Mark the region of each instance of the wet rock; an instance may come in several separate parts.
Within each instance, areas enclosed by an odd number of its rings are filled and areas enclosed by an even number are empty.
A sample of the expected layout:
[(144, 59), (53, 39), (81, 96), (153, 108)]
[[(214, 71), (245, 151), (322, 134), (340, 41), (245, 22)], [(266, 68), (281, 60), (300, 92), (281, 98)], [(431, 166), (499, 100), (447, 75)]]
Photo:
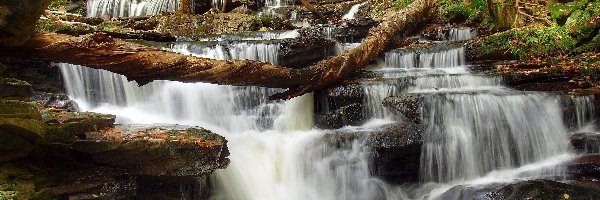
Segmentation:
[(8, 118), (0, 118), (0, 162), (3, 162), (27, 156), (32, 149), (34, 144), (41, 140), (45, 133), (45, 124), (44, 124), (38, 120), (30, 119)]
[(422, 136), (422, 132), (419, 126), (411, 123), (403, 123), (399, 122), (381, 127), (376, 130), (367, 130), (369, 131), (350, 129), (343, 129), (337, 130), (328, 137), (334, 141), (347, 141), (362, 138), (366, 141), (365, 143), (372, 152), (373, 171), (374, 175), (388, 182), (399, 184), (408, 183), (417, 183), (420, 164), (420, 159), (421, 147), (423, 143)]
[(424, 112), (423, 107), (424, 95), (420, 94), (401, 94), (400, 96), (394, 97), (387, 97), (383, 100), (383, 104), (389, 111), (398, 115), (402, 115), (407, 119), (417, 124), (421, 124), (421, 117)]
[(60, 94), (51, 94), (50, 98), (48, 99), (44, 105), (45, 108), (58, 109), (67, 110), (65, 111), (71, 112), (75, 112), (79, 111), (79, 107), (77, 103), (69, 98), (66, 94), (62, 94), (58, 93)]
[(373, 158), (373, 163), (376, 175), (388, 182), (399, 184), (408, 183), (417, 183), (420, 166), (420, 155), (423, 142), (422, 137), (422, 130), (415, 124), (407, 123), (409, 124), (396, 124), (390, 125), (379, 131), (369, 134), (369, 139), (376, 153)]
[(102, 165), (115, 166), (127, 169), (130, 174), (141, 176), (198, 176), (207, 174), (216, 169), (223, 168), (230, 162), (227, 157), (229, 153), (226, 147), (226, 141), (223, 137), (201, 128), (195, 127), (184, 129), (173, 130), (161, 128), (139, 128), (128, 126), (122, 126), (111, 129), (85, 133), (85, 139), (76, 141), (71, 144), (74, 150), (89, 155), (94, 162)]
[(0, 44), (6, 46), (13, 46), (20, 45), (27, 41), (34, 32), (36, 23), (39, 18), (49, 4), (51, 0), (37, 0), (35, 1), (4, 1), (0, 2)]
[(315, 112), (317, 113), (315, 117), (315, 123), (317, 127), (329, 129), (338, 128), (348, 125), (360, 125), (366, 120), (364, 114), (362, 105), (364, 92), (362, 88), (358, 85), (352, 85), (340, 86), (315, 92)]
[(584, 182), (585, 181), (592, 181), (597, 183), (595, 184), (600, 184), (598, 181), (600, 181), (600, 155), (596, 154), (588, 155), (582, 156), (574, 160), (567, 164), (567, 173), (572, 180), (580, 181)]
[(574, 133), (570, 135), (570, 140), (573, 147), (576, 153), (588, 154), (599, 153), (600, 153), (600, 134), (594, 133)]
[(33, 92), (32, 85), (24, 81), (12, 78), (0, 78), (0, 98), (7, 98), (14, 99), (25, 100), (29, 98), (33, 95)]
[(355, 126), (361, 125), (365, 120), (363, 113), (363, 108), (361, 104), (354, 103), (350, 105), (341, 107), (333, 111), (328, 112), (324, 113), (317, 113), (315, 117), (315, 121), (317, 125), (317, 127), (325, 129), (330, 129), (339, 128), (350, 125)]
[(306, 68), (310, 66), (316, 62), (320, 61), (332, 55), (333, 55), (335, 42), (331, 41), (324, 38), (318, 37), (300, 37), (292, 39), (288, 40), (285, 40), (281, 43), (279, 51), (279, 59), (280, 65), (287, 67), (300, 69), (301, 68)]
[(0, 118), (14, 118), (29, 119), (33, 119), (40, 120), (41, 118), (40, 112), (38, 110), (38, 106), (34, 103), (15, 100), (8, 100), (0, 99)]
[[(531, 180), (510, 184), (502, 187), (492, 192), (487, 196), (491, 199), (600, 199), (600, 191), (594, 188), (572, 184), (559, 182), (548, 180)], [(468, 199), (467, 197), (462, 199)]]
[(68, 112), (64, 110), (44, 109), (41, 111), (42, 115), (42, 119), (48, 126), (47, 130), (49, 135), (45, 138), (47, 143), (55, 141), (62, 142), (75, 139), (72, 137), (85, 138), (85, 133), (91, 131), (103, 130), (111, 127), (115, 122), (115, 115), (102, 114), (89, 112)]
[(60, 77), (60, 71), (58, 67), (51, 63), (45, 62), (22, 60), (13, 59), (7, 58), (0, 58), (7, 66), (7, 70), (5, 73), (5, 77), (10, 77), (25, 81), (29, 83), (34, 91), (41, 91), (54, 93), (58, 93), (63, 92), (64, 88), (62, 85), (63, 82)]

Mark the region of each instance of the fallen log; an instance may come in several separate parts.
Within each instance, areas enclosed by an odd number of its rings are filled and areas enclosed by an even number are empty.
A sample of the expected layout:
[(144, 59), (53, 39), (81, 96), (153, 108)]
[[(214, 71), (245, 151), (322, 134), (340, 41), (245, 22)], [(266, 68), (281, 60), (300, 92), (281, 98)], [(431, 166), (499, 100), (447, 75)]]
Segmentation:
[(105, 70), (124, 75), (142, 85), (155, 80), (169, 80), (185, 82), (204, 82), (227, 85), (249, 85), (278, 88), (286, 88), (305, 83), (309, 74), (307, 70), (301, 70), (286, 68), (262, 62), (245, 60), (236, 60), (228, 61), (194, 57), (166, 51), (157, 48), (135, 44), (112, 38), (105, 34), (99, 33), (77, 37), (53, 33), (37, 33), (23, 45), (14, 47), (0, 47), (0, 56), (55, 62), (65, 62)]
[(413, 25), (427, 20), (438, 4), (438, 0), (416, 0), (398, 13), (385, 18), (377, 27), (371, 29), (366, 39), (356, 48), (348, 51), (343, 54), (324, 61), (319, 62), (309, 68), (301, 69), (292, 69), (261, 62), (244, 60), (231, 60), (225, 61), (187, 56), (151, 47), (134, 44), (115, 39), (101, 33), (77, 37), (51, 33), (37, 33), (23, 45), (14, 47), (0, 46), (0, 56), (4, 56), (55, 62), (64, 62), (81, 65), (97, 69), (102, 69), (124, 75), (130, 80), (134, 80), (143, 85), (154, 80), (169, 80), (185, 82), (203, 82), (227, 85), (247, 85), (277, 88), (292, 88), (286, 92), (274, 95), (269, 99), (289, 99), (316, 90), (325, 88), (333, 85), (364, 67), (369, 61), (384, 52), (387, 48), (389, 43), (397, 37), (400, 31), (404, 32)]

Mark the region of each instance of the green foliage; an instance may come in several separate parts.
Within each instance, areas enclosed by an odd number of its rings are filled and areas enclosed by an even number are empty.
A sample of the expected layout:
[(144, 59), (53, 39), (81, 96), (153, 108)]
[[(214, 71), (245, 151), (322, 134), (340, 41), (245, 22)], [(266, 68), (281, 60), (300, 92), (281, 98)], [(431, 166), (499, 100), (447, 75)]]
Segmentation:
[(410, 4), (411, 2), (412, 4), (412, 0), (393, 0), (392, 3), (392, 8), (394, 11), (398, 11), (404, 8)]
[(487, 9), (487, 5), (485, 0), (464, 1), (458, 0), (442, 0), (440, 8), (441, 15), (448, 21), (465, 21), (469, 23), (482, 23), (487, 24), (489, 20), (487, 18), (486, 13), (488, 13)]
[(582, 68), (582, 76), (589, 80), (596, 81), (600, 81), (600, 68), (588, 66), (586, 66)]
[(567, 30), (571, 36), (579, 41), (593, 37), (594, 31), (595, 30), (600, 28), (599, 22), (600, 20), (600, 2), (590, 2), (584, 10), (577, 10), (572, 13), (566, 21), (565, 26)]
[(573, 39), (569, 37), (565, 28), (557, 26), (553, 26), (551, 27), (533, 27), (521, 29), (514, 29), (490, 36), (484, 39), (481, 44), (481, 48), (485, 54), (492, 54), (499, 51), (511, 52), (515, 57), (524, 58), (531, 56), (550, 56), (559, 53), (564, 54), (569, 53), (576, 43)]
[(68, 0), (52, 0), (48, 8), (49, 10), (53, 10), (55, 11), (59, 10), (59, 8), (63, 5), (64, 5), (70, 1)]
[(584, 7), (588, 2), (588, 0), (580, 0), (582, 1), (577, 1), (566, 3), (556, 3), (551, 5), (548, 9), (550, 13), (551, 18), (557, 23), (563, 25), (569, 15), (575, 11), (580, 9)]

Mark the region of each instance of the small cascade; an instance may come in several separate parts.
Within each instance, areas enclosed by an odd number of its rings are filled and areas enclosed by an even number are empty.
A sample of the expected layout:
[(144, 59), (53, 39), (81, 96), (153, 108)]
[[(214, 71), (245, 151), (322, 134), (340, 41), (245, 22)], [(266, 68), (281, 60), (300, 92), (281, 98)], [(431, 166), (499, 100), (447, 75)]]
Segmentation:
[(484, 94), (446, 94), (442, 96), (435, 95), (427, 96), (425, 101), (429, 108), (425, 124), (427, 124), (421, 156), (420, 178), (422, 182), (447, 182), (461, 180), (470, 180), (484, 175), (494, 170), (500, 170), (513, 168), (562, 154), (568, 151), (569, 145), (558, 102), (550, 96), (539, 94), (499, 93)]
[(264, 4), (266, 8), (267, 7), (275, 8), (278, 7), (287, 7), (295, 5), (295, 1), (293, 0), (265, 0)]
[(207, 36), (199, 37), (178, 37), (177, 41), (183, 42), (187, 41), (189, 42), (196, 41), (200, 42), (201, 41), (209, 42), (224, 41), (249, 41), (272, 40), (277, 40), (295, 38), (299, 36), (298, 30), (280, 31), (263, 31), (244, 33), (240, 34), (224, 35)]
[(356, 14), (359, 10), (361, 6), (365, 5), (368, 2), (364, 2), (359, 4), (353, 5), (349, 11), (349, 12), (342, 16), (342, 19), (349, 20), (354, 19)]
[(168, 48), (172, 51), (188, 55), (223, 60), (243, 59), (250, 60), (254, 60), (272, 63), (273, 64), (278, 64), (278, 59), (279, 43), (248, 42), (245, 41), (241, 42), (229, 42), (213, 44), (199, 45), (194, 42), (189, 43), (185, 42), (179, 43), (174, 43)]
[(381, 104), (385, 97), (408, 95), (418, 99), (420, 107), (417, 116), (421, 116), (419, 120), (424, 127), (419, 176), (421, 183), (428, 183), (434, 185), (422, 184), (423, 188), (416, 190), (414, 198), (435, 198), (456, 184), (467, 184), (487, 176), (491, 176), (498, 171), (518, 171), (535, 166), (536, 171), (513, 173), (509, 176), (516, 178), (526, 178), (563, 176), (563, 169), (544, 164), (550, 159), (561, 158), (562, 162), (570, 158), (570, 147), (567, 130), (562, 121), (562, 113), (556, 97), (542, 93), (514, 91), (503, 86), (501, 77), (489, 77), (469, 73), (466, 66), (464, 47), (444, 44), (422, 49), (399, 49), (385, 54), (385, 68), (373, 71), (386, 79), (382, 81), (363, 82), (365, 114), (372, 117), (394, 119), (394, 115), (388, 112)]
[(385, 58), (386, 66), (392, 68), (403, 68), (407, 69), (416, 68), (446, 68), (459, 67), (465, 65), (465, 60), (464, 47), (457, 47), (447, 46), (449, 47), (438, 45), (440, 46), (435, 46), (425, 49), (401, 49), (386, 53)]
[[(167, 123), (193, 125), (201, 125), (208, 128), (224, 129), (228, 132), (232, 131), (259, 130), (272, 127), (284, 110), (285, 104), (276, 102), (272, 103), (267, 102), (267, 96), (282, 91), (278, 89), (269, 89), (254, 87), (231, 87), (200, 83), (193, 84), (168, 81), (155, 81), (140, 88), (135, 82), (128, 82), (126, 77), (106, 71), (93, 69), (75, 65), (61, 64), (60, 68), (64, 78), (67, 91), (70, 96), (80, 104), (83, 110), (117, 114), (119, 123)], [(312, 120), (308, 120), (312, 125)]]
[(596, 114), (597, 112), (595, 106), (594, 107), (595, 97), (593, 96), (579, 96), (574, 99), (575, 112), (576, 122), (576, 127), (575, 129), (579, 132), (593, 132), (600, 131), (598, 125), (598, 121)]
[(214, 9), (221, 10), (224, 5), (224, 0), (211, 0), (211, 5)]
[(466, 28), (453, 28), (449, 30), (448, 35), (448, 40), (453, 41), (457, 41), (470, 40), (476, 38), (478, 34), (476, 29)]
[(87, 17), (111, 17), (109, 18), (119, 17), (151, 16), (160, 14), (162, 12), (169, 12), (177, 10), (179, 7), (179, 0), (88, 0), (86, 5), (87, 9)]

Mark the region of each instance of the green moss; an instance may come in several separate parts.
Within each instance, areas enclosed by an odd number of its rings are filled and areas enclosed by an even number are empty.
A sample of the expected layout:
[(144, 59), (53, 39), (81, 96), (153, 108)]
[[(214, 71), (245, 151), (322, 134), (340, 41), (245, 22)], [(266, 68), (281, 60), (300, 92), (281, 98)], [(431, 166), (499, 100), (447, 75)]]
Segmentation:
[(584, 10), (577, 10), (572, 13), (567, 20), (565, 24), (566, 29), (571, 37), (572, 37), (578, 41), (582, 41), (587, 39), (591, 39), (600, 27), (599, 23), (600, 19), (600, 2), (590, 2)]
[(456, 0), (441, 0), (440, 13), (441, 15), (446, 21), (453, 22), (482, 23), (487, 24), (491, 21), (487, 15), (488, 11), (486, 2), (483, 0), (466, 1)]
[(398, 11), (404, 8), (410, 4), (411, 2), (412, 4), (412, 0), (393, 0), (392, 3), (392, 8), (394, 11)]
[(555, 3), (548, 7), (548, 9), (550, 13), (551, 18), (556, 22), (561, 25), (563, 25), (567, 19), (573, 12), (582, 8), (588, 3), (588, 0), (584, 0), (580, 1), (576, 1), (567, 3)]
[(0, 118), (11, 118), (32, 119), (41, 120), (41, 115), (39, 111), (39, 105), (35, 103), (15, 100), (6, 100), (0, 99)]
[(503, 51), (510, 52), (515, 56), (521, 58), (532, 56), (549, 56), (558, 53), (569, 53), (572, 48), (574, 47), (576, 42), (571, 38), (569, 36), (563, 27), (554, 26), (552, 27), (532, 27), (521, 29), (514, 29), (487, 37), (480, 43), (480, 47), (484, 54), (492, 54)]

